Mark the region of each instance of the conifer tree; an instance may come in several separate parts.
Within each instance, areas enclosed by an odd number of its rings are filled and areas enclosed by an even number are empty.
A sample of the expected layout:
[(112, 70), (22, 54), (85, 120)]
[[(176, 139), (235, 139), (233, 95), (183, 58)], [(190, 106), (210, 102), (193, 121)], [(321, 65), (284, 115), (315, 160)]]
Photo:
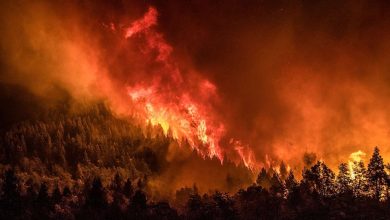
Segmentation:
[(262, 168), (259, 174), (258, 175), (256, 182), (259, 185), (264, 188), (268, 189), (270, 186), (270, 179), (268, 174), (265, 168)]
[(286, 166), (284, 162), (282, 161), (280, 165), (280, 177), (282, 180), (286, 180), (286, 179), (288, 175), (288, 171)]
[(367, 177), (367, 171), (364, 165), (363, 161), (356, 162), (356, 160), (353, 164), (353, 192), (354, 196), (358, 197), (362, 197), (367, 195), (368, 193), (368, 187), (367, 182), (368, 184)]
[(285, 186), (278, 173), (275, 172), (272, 177), (271, 179), (271, 183), (270, 192), (274, 195), (278, 197), (283, 197), (283, 199), (286, 195), (286, 190)]
[(345, 163), (341, 163), (338, 168), (339, 168), (339, 172), (336, 179), (337, 189), (338, 193), (345, 193), (351, 190), (352, 185), (352, 181), (350, 171), (348, 165)]
[(384, 163), (379, 151), (378, 147), (375, 147), (374, 152), (372, 156), (368, 165), (367, 174), (368, 179), (370, 188), (374, 191), (375, 197), (376, 199), (380, 199), (381, 194), (384, 189), (386, 181), (387, 175), (384, 169)]
[(107, 205), (105, 191), (102, 184), (101, 179), (98, 177), (93, 180), (93, 181), (91, 190), (88, 193), (88, 195), (86, 199), (86, 206), (89, 207), (93, 208), (98, 209), (106, 208)]
[(19, 186), (19, 180), (15, 174), (13, 169), (12, 169), (5, 171), (4, 177), (4, 181), (2, 185), (2, 194), (0, 202), (1, 206), (0, 207), (0, 218), (7, 219), (12, 218), (16, 218), (16, 216), (20, 213), (21, 205), (21, 200), (18, 188)]
[(295, 178), (294, 174), (292, 170), (290, 170), (288, 175), (285, 181), (286, 189), (287, 189), (289, 193), (296, 187), (298, 186), (298, 183)]
[(309, 169), (306, 170), (303, 176), (305, 184), (307, 184), (311, 189), (316, 191), (317, 192), (321, 195), (326, 197), (329, 196), (333, 195), (335, 192), (335, 187), (334, 183), (335, 179), (335, 175), (333, 171), (328, 168), (324, 162), (318, 161), (314, 166)]
[(131, 198), (132, 195), (134, 190), (132, 184), (131, 180), (128, 178), (125, 183), (123, 189), (123, 193), (127, 198)]

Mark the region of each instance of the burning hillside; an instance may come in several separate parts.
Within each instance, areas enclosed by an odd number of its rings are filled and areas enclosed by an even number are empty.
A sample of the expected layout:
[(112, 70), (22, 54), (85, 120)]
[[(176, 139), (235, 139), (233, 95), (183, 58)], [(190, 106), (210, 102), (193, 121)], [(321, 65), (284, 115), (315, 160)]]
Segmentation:
[[(199, 161), (218, 161), (217, 167), (232, 163), (238, 167), (243, 166), (255, 175), (263, 168), (279, 170), (282, 160), (287, 168), (299, 172), (315, 159), (326, 161), (332, 169), (348, 158), (351, 152), (370, 152), (374, 146), (380, 146), (385, 160), (390, 156), (388, 133), (390, 129), (389, 110), (390, 91), (388, 86), (389, 30), (388, 4), (381, 1), (375, 2), (368, 1), (336, 3), (285, 2), (261, 1), (249, 6), (234, 1), (201, 3), (194, 1), (187, 2), (101, 1), (78, 0), (54, 2), (42, 0), (34, 2), (21, 1), (0, 3), (1, 9), (0, 63), (1, 67), (0, 83), (5, 86), (1, 93), (2, 108), (1, 121), (4, 133), (17, 124), (32, 120), (46, 121), (49, 114), (66, 114), (70, 111), (77, 112), (78, 105), (92, 105), (102, 102), (114, 118), (131, 122), (145, 137), (156, 132), (171, 143), (161, 149), (155, 144), (152, 152), (162, 152), (163, 161), (175, 163), (166, 170), (161, 168), (160, 179), (155, 179), (156, 186), (170, 179), (179, 169), (176, 188), (183, 184), (190, 185), (194, 182), (187, 170), (201, 173), (208, 169), (206, 165), (197, 166)], [(193, 151), (203, 159), (196, 162), (190, 159)], [(227, 179), (227, 170), (218, 179)], [(357, 161), (351, 157), (349, 167)], [(309, 154), (306, 162), (300, 160)]]
[(152, 219), (161, 217), (167, 219), (316, 219), (320, 217), (335, 219), (389, 218), (390, 190), (390, 137), (390, 66), (390, 3), (384, 0), (337, 1), (269, 0), (242, 3), (236, 0), (216, 1), (180, 1), (100, 0), (38, 1), (17, 0), (0, 2), (0, 219)]
[[(163, 35), (154, 29), (157, 24), (157, 18), (158, 14), (156, 8), (150, 7), (142, 18), (131, 23), (130, 27), (125, 29), (125, 38), (131, 40), (131, 38), (140, 38), (143, 40), (139, 47), (141, 52), (149, 56), (154, 56), (154, 61), (161, 65), (153, 76), (147, 81), (137, 82), (135, 85), (127, 87), (128, 93), (132, 101), (133, 114), (138, 116), (148, 123), (161, 126), (166, 136), (168, 134), (180, 141), (184, 140), (203, 157), (218, 158), (222, 163), (226, 154), (224, 147), (220, 145), (225, 132), (224, 130), (225, 126), (215, 111), (212, 104), (218, 101), (218, 92), (216, 86), (209, 81), (194, 73), (190, 79), (184, 77), (176, 62), (171, 56), (172, 47), (165, 41)], [(237, 156), (242, 157), (242, 155), (251, 149), (240, 146)], [(245, 165), (252, 169), (256, 168), (255, 161), (245, 162)], [(240, 159), (244, 162), (244, 157)]]

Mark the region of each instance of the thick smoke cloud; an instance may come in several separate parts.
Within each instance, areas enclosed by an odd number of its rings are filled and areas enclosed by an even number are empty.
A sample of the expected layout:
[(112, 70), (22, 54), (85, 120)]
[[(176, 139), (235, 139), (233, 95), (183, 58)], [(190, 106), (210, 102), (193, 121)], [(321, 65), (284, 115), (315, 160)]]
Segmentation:
[(215, 107), (220, 116), (226, 123), (226, 144), (231, 136), (241, 140), (255, 152), (256, 158), (266, 164), (269, 157), (275, 160), (284, 160), (293, 167), (300, 165), (303, 152), (313, 152), (332, 165), (347, 159), (349, 154), (360, 149), (369, 153), (375, 145), (379, 145), (386, 159), (390, 157), (389, 131), (390, 127), (389, 108), (390, 91), (389, 87), (390, 29), (389, 3), (385, 1), (227, 1), (187, 1), (65, 1), (53, 3), (49, 1), (1, 3), (1, 81), (21, 85), (40, 95), (46, 95), (54, 87), (62, 87), (74, 97), (86, 99), (108, 97), (113, 106), (122, 112), (127, 110), (121, 105), (124, 86), (148, 78), (153, 70), (158, 68), (131, 50), (123, 36), (125, 27), (145, 13), (151, 4), (159, 12), (157, 29), (173, 47), (172, 55), (178, 62), (185, 76), (195, 70), (216, 85), (220, 101)]
[(267, 1), (255, 2), (229, 1), (218, 2), (161, 4), (162, 24), (168, 37), (176, 46), (180, 52), (189, 56), (192, 63), (216, 83), (225, 105), (221, 106), (221, 111), (230, 122), (229, 131), (248, 142), (260, 160), (265, 160), (266, 155), (288, 161), (292, 165), (305, 151), (318, 153), (318, 159), (323, 159), (332, 164), (347, 159), (349, 154), (360, 149), (369, 153), (375, 145), (379, 145), (384, 153), (388, 157), (389, 114), (388, 110), (389, 90), (388, 84), (389, 70), (389, 28), (390, 20), (388, 14), (389, 4), (385, 1)]

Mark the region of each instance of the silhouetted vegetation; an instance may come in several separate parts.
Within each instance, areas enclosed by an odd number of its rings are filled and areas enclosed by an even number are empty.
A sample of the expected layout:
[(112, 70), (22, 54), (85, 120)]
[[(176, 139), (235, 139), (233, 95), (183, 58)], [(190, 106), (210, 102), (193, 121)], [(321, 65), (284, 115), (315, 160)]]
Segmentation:
[(315, 154), (306, 154), (303, 162), (305, 164), (300, 181), (294, 176), (299, 174), (290, 170), (282, 162), (278, 170), (271, 168), (261, 170), (255, 183), (235, 193), (225, 193), (217, 191), (201, 195), (195, 184), (192, 188), (185, 187), (177, 191), (175, 198), (170, 201), (157, 201), (149, 197), (145, 187), (149, 176), (160, 172), (168, 162), (165, 157), (169, 144), (176, 141), (169, 136), (164, 135), (161, 128), (150, 126), (142, 128), (135, 123), (114, 117), (102, 104), (84, 109), (76, 114), (70, 111), (64, 114), (52, 113), (42, 119), (21, 122), (1, 131), (0, 144), (0, 173), (0, 219), (390, 219), (390, 213), (390, 179), (387, 172), (390, 166), (385, 164), (377, 147), (368, 164), (358, 161), (351, 164), (341, 163), (337, 172), (332, 171), (323, 161), (316, 162)]

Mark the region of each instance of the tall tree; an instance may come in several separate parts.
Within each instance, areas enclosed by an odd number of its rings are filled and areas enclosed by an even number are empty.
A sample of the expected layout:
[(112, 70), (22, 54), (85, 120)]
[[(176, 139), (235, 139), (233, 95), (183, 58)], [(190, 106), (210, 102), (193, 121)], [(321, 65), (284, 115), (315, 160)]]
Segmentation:
[(288, 171), (286, 166), (284, 162), (282, 161), (280, 165), (280, 170), (279, 168), (280, 172), (280, 177), (282, 180), (286, 180), (286, 179), (288, 175)]
[(145, 219), (147, 215), (147, 209), (148, 207), (147, 202), (147, 198), (145, 194), (142, 190), (137, 190), (134, 194), (132, 201), (128, 209), (130, 219)]
[(288, 175), (285, 181), (285, 185), (288, 192), (289, 193), (295, 188), (298, 186), (298, 183), (296, 179), (295, 178), (294, 174), (292, 170), (290, 170)]
[(337, 176), (336, 183), (338, 193), (345, 193), (349, 191), (351, 191), (352, 183), (351, 174), (347, 163), (341, 163), (338, 168), (339, 168), (339, 172)]
[(123, 187), (123, 193), (126, 197), (130, 199), (132, 197), (134, 189), (133, 188), (131, 180), (128, 178), (125, 183)]
[(115, 175), (110, 188), (115, 191), (122, 191), (123, 184), (123, 180), (121, 176), (120, 177), (119, 173), (115, 173), (117, 174)]
[(13, 169), (12, 169), (5, 171), (4, 177), (4, 181), (2, 185), (2, 190), (3, 194), (0, 201), (0, 218), (5, 219), (10, 219), (15, 218), (20, 214), (21, 210), (21, 200), (18, 188), (19, 188), (19, 180), (16, 176)]
[(383, 159), (380, 154), (378, 147), (375, 147), (373, 154), (368, 165), (367, 174), (367, 176), (369, 180), (369, 186), (374, 189), (373, 190), (375, 194), (375, 199), (380, 199), (381, 194), (384, 189), (386, 182), (387, 175), (384, 169), (384, 164)]
[(356, 160), (353, 164), (353, 170), (352, 168), (353, 174), (353, 192), (354, 196), (358, 197), (362, 197), (367, 195), (368, 193), (368, 188), (367, 171), (362, 160), (358, 162)]
[(268, 189), (270, 186), (270, 178), (265, 168), (264, 169), (263, 167), (258, 175), (256, 182), (259, 185), (264, 188)]
[(35, 207), (34, 207), (36, 211), (32, 214), (34, 214), (33, 217), (35, 219), (46, 219), (49, 217), (49, 213), (52, 207), (51, 200), (51, 199), (48, 193), (48, 187), (46, 183), (42, 183), (36, 200), (35, 203)]
[(89, 191), (86, 200), (86, 206), (91, 208), (98, 209), (106, 208), (107, 204), (106, 200), (105, 189), (104, 189), (100, 178), (98, 177), (93, 180), (92, 187)]
[(58, 185), (57, 184), (53, 192), (52, 193), (52, 200), (54, 204), (57, 204), (61, 202), (62, 198), (62, 194), (60, 189)]
[(303, 176), (303, 181), (313, 190), (314, 190), (323, 196), (330, 196), (334, 194), (335, 192), (335, 187), (334, 183), (335, 179), (335, 175), (333, 171), (328, 168), (324, 162), (318, 161), (314, 166), (309, 169), (306, 170)]
[(275, 172), (272, 177), (271, 180), (271, 186), (269, 192), (270, 190), (271, 194), (277, 197), (282, 198), (286, 197), (286, 189), (284, 183), (281, 179), (278, 173)]

